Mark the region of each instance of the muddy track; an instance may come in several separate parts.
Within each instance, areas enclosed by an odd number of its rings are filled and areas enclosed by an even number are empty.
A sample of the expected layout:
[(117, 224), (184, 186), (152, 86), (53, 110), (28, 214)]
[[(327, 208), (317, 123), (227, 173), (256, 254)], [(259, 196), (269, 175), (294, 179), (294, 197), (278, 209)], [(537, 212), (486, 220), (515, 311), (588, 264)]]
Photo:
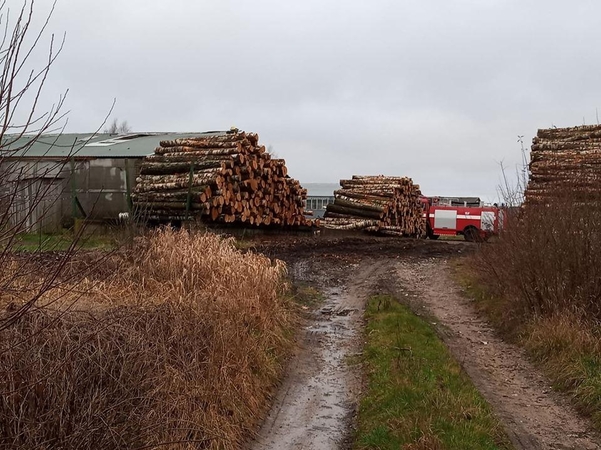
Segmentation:
[(527, 360), (521, 350), (504, 342), (478, 314), (449, 275), (448, 262), (451, 257), (471, 251), (475, 248), (460, 242), (445, 243), (441, 242), (353, 238), (323, 241), (318, 245), (310, 240), (286, 242), (261, 249), (268, 254), (282, 258), (288, 262), (293, 279), (318, 287), (326, 295), (323, 304), (308, 315), (307, 322), (299, 338), (299, 350), (289, 365), (288, 374), (279, 390), (272, 409), (251, 449), (296, 449), (325, 450), (350, 448), (354, 417), (360, 388), (359, 366), (347, 364), (361, 349), (362, 315), (366, 299), (374, 293), (391, 293), (418, 312), (432, 316), (440, 335), (499, 417), (516, 449), (601, 449), (599, 436), (591, 431), (588, 421), (579, 417), (565, 399), (551, 391), (547, 382)]
[[(360, 333), (365, 300), (373, 288), (373, 280), (378, 280), (383, 270), (389, 269), (385, 261), (365, 261), (349, 264), (347, 271), (337, 272), (322, 262), (309, 262), (301, 260), (292, 265), (292, 273), (297, 280), (309, 281), (321, 286), (325, 299), (318, 309), (312, 312), (302, 333), (300, 348), (289, 368), (289, 374), (280, 389), (270, 413), (251, 449), (299, 449), (324, 450), (346, 448), (350, 445), (353, 418), (360, 386), (360, 375), (357, 370), (348, 364), (350, 358), (361, 349), (361, 337)], [(328, 274), (316, 279), (315, 274)]]

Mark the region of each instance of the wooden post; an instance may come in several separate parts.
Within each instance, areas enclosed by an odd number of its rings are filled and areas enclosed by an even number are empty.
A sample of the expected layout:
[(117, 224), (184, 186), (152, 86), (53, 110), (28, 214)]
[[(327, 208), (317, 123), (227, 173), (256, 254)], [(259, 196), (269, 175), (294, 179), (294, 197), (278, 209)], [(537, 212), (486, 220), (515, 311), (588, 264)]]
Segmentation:
[(75, 162), (72, 156), (70, 160), (71, 172), (71, 183), (72, 209), (72, 213), (74, 221), (78, 216), (78, 210), (82, 218), (86, 219), (87, 215), (77, 196), (77, 191), (75, 177)]
[(192, 195), (192, 185), (194, 173), (194, 164), (191, 164), (190, 167), (189, 178), (188, 187), (188, 191), (186, 205), (186, 219), (190, 219), (189, 215), (191, 207)]

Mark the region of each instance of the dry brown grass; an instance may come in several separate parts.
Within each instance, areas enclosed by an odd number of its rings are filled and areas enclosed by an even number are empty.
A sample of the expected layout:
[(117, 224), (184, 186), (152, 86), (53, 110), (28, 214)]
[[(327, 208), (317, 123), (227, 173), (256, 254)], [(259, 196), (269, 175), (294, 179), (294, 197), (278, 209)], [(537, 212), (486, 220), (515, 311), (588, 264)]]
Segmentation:
[(531, 321), (524, 329), (521, 339), (522, 343), (529, 352), (542, 366), (557, 388), (569, 392), (574, 399), (576, 405), (581, 412), (591, 416), (596, 426), (601, 429), (601, 331), (590, 322), (572, 314), (567, 313), (548, 317), (539, 317)]
[[(293, 319), (289, 302), (283, 294), (285, 266), (260, 255), (237, 252), (231, 242), (209, 234), (194, 234), (184, 231), (160, 231), (140, 241), (134, 250), (115, 256), (102, 267), (104, 271), (74, 286), (60, 286), (61, 301), (30, 312), (0, 336), (0, 447), (85, 449), (112, 448), (187, 448), (237, 449), (255, 427), (266, 407), (270, 393), (280, 374), (282, 358), (290, 343), (290, 327)], [(69, 307), (80, 296), (80, 301)]]

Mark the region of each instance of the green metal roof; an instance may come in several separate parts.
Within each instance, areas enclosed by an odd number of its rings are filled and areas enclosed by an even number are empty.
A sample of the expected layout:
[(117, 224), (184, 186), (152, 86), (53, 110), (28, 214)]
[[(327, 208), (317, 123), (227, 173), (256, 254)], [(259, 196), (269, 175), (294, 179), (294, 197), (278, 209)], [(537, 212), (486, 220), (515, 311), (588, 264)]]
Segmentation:
[(47, 134), (35, 139), (35, 136), (25, 135), (15, 140), (15, 136), (5, 135), (3, 144), (0, 148), (0, 156), (7, 158), (67, 158), (71, 157), (80, 158), (132, 158), (143, 157), (153, 153), (161, 140), (171, 140), (179, 138), (189, 138), (194, 137), (220, 135), (226, 133), (223, 131), (213, 131), (209, 132), (189, 133), (132, 133), (123, 135), (97, 134), (90, 133), (82, 134)]

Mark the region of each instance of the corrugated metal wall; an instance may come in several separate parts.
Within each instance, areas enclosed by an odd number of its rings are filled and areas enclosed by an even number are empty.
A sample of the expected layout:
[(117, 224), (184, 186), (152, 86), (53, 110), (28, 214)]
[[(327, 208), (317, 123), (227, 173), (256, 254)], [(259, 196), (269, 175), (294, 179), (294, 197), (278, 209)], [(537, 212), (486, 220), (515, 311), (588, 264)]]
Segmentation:
[(11, 161), (9, 181), (2, 192), (3, 202), (10, 207), (10, 221), (12, 225), (22, 224), (29, 231), (54, 232), (73, 222), (74, 218), (87, 218), (97, 220), (113, 220), (118, 218), (119, 213), (129, 211), (128, 195), (134, 187), (142, 158), (99, 158), (80, 161), (31, 161), (27, 160)]
[(54, 232), (60, 227), (60, 223), (62, 216), (62, 201), (63, 183), (61, 179), (45, 178), (27, 179), (13, 182), (11, 189), (11, 197), (9, 209), (9, 216), (13, 225), (18, 227), (19, 230), (25, 232)]

